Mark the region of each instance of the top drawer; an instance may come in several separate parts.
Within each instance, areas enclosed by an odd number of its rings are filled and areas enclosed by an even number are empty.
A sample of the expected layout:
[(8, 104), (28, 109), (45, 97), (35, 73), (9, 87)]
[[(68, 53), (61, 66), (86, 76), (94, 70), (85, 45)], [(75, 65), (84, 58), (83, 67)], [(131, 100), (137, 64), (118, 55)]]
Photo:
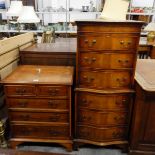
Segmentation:
[(93, 32), (97, 33), (104, 32), (126, 33), (140, 33), (141, 29), (141, 27), (143, 23), (133, 22), (104, 22), (102, 19), (102, 22), (76, 22), (78, 27), (78, 33), (81, 32)]
[[(128, 50), (136, 49), (139, 41), (139, 37), (135, 35), (119, 34), (103, 34), (101, 33), (100, 35), (88, 34), (84, 35), (80, 35), (78, 38), (78, 46), (81, 50), (85, 51), (90, 50)], [(137, 52), (134, 50), (133, 50), (133, 52)]]
[(36, 95), (36, 91), (35, 86), (31, 85), (8, 85), (4, 87), (5, 91), (8, 96), (35, 96)]
[(46, 96), (50, 97), (61, 96), (66, 97), (70, 94), (67, 93), (69, 93), (68, 88), (67, 86), (38, 86), (38, 95), (41, 96)]

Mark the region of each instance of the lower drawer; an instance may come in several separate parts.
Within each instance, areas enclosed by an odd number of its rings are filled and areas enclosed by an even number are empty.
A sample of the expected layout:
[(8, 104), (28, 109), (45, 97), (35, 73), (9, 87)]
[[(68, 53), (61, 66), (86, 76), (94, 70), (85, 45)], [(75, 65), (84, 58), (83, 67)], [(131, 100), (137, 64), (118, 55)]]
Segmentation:
[(76, 129), (77, 133), (76, 134), (76, 138), (81, 139), (96, 141), (100, 142), (104, 141), (113, 140), (126, 140), (127, 138), (128, 133), (127, 132), (127, 127), (121, 127), (105, 128), (98, 128), (90, 126), (86, 126), (78, 125)]
[(85, 124), (89, 125), (102, 126), (102, 127), (104, 126), (119, 125), (123, 125), (128, 124), (128, 112), (120, 111), (98, 111), (83, 109), (79, 109), (77, 118), (77, 121), (81, 123), (79, 124)]
[(45, 113), (41, 112), (43, 113), (39, 112), (31, 112), (15, 111), (11, 112), (13, 111), (9, 112), (9, 116), (12, 122), (13, 121), (28, 121), (43, 122), (59, 122), (68, 123), (69, 121), (69, 114), (66, 112), (49, 112), (51, 113), (47, 112)]
[(68, 109), (69, 107), (69, 100), (65, 100), (51, 99), (36, 99), (26, 98), (28, 99), (24, 98), (17, 98), (19, 99), (13, 98), (7, 98), (7, 101), (8, 107), (13, 109), (16, 108), (21, 108), (19, 109), (24, 108), (24, 109), (26, 108), (37, 109), (35, 110), (40, 109)]
[(38, 139), (42, 138), (47, 139), (69, 139), (70, 135), (69, 130), (70, 132), (69, 127), (69, 125), (59, 125), (47, 126), (35, 124), (12, 124), (11, 127), (11, 134), (12, 138), (34, 138)]

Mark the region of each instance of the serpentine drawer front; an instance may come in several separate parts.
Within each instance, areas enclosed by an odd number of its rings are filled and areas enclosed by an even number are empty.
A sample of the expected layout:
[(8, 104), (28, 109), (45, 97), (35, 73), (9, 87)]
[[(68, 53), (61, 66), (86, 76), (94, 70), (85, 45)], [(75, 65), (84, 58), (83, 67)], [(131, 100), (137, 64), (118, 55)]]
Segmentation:
[(134, 92), (134, 75), (137, 56), (137, 49), (141, 30), (142, 22), (137, 22), (129, 21), (123, 22), (117, 21), (113, 21), (95, 20), (91, 21), (87, 20), (88, 21), (76, 21), (77, 27), (77, 53), (76, 78), (75, 101), (75, 142), (77, 146), (87, 143), (102, 146), (106, 145), (123, 144), (127, 146), (129, 138), (129, 128), (130, 124)]
[[(22, 65), (16, 69), (13, 73), (3, 80), (4, 88), (6, 96), (6, 101), (8, 108), (9, 118), (11, 131), (9, 140), (11, 147), (15, 147), (19, 144), (25, 142), (39, 142), (58, 143), (64, 146), (69, 150), (72, 150), (72, 133), (71, 104), (71, 88), (73, 80), (73, 67), (47, 66), (40, 66)], [(24, 71), (26, 75), (24, 77)]]

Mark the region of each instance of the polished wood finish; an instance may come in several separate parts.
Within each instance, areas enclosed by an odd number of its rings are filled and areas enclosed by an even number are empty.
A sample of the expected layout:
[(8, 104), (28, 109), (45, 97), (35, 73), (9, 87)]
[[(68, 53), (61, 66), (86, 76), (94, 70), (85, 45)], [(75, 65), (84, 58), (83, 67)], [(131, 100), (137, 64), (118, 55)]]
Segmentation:
[(59, 38), (53, 43), (41, 43), (35, 44), (29, 47), (22, 50), (20, 50), (20, 59), (21, 59), (20, 63), (24, 65), (46, 65), (65, 66), (75, 66), (76, 52), (76, 38)]
[(27, 65), (23, 65), (18, 67), (15, 71), (3, 80), (4, 87), (6, 98), (6, 102), (8, 106), (9, 116), (11, 131), (11, 136), (10, 143), (11, 147), (15, 147), (23, 142), (37, 142), (58, 143), (64, 146), (69, 150), (72, 150), (72, 143), (71, 106), (71, 87), (73, 83), (73, 67), (57, 66), (39, 66)]
[(76, 103), (75, 118), (75, 145), (81, 145), (86, 143), (93, 144), (101, 146), (106, 145), (118, 144), (122, 144), (126, 145), (128, 142), (129, 125), (130, 123), (134, 89), (133, 90), (134, 82), (134, 74), (137, 55), (137, 50), (142, 23), (129, 21), (125, 22), (111, 22), (100, 20), (95, 20), (93, 21), (77, 21), (78, 30), (77, 37), (77, 54), (76, 77), (76, 92), (75, 99)]
[(138, 60), (137, 64), (135, 80), (136, 80), (136, 97), (135, 101), (133, 114), (132, 123), (130, 142), (130, 155), (155, 155), (155, 120), (154, 122), (155, 116), (155, 73), (154, 75), (155, 60), (149, 60), (151, 59), (147, 60)]

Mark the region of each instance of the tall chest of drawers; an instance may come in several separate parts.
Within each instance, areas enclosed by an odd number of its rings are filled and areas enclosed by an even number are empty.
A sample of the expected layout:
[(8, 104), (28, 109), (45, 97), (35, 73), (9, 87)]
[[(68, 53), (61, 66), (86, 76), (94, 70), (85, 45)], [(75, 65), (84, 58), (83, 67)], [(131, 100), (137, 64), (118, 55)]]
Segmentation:
[(129, 127), (132, 105), (133, 95), (134, 91), (133, 86), (136, 60), (137, 58), (137, 50), (142, 23), (143, 22), (135, 22), (131, 21), (121, 22), (110, 22), (98, 20), (93, 21), (77, 21), (78, 30), (77, 41), (77, 54), (76, 77), (76, 86), (75, 93), (76, 91), (75, 99), (76, 103), (75, 108), (75, 143), (79, 145), (87, 143), (101, 146), (115, 144), (128, 144), (128, 139)]
[(26, 142), (35, 142), (58, 143), (70, 150), (72, 149), (72, 143), (71, 110), (71, 88), (73, 81), (73, 67), (49, 66), (40, 66), (24, 65), (19, 67), (11, 74), (3, 80), (4, 88), (6, 96), (6, 101), (8, 108), (9, 117), (10, 123), (10, 132), (11, 130), (10, 139), (10, 143), (11, 147), (15, 147), (19, 144)]

